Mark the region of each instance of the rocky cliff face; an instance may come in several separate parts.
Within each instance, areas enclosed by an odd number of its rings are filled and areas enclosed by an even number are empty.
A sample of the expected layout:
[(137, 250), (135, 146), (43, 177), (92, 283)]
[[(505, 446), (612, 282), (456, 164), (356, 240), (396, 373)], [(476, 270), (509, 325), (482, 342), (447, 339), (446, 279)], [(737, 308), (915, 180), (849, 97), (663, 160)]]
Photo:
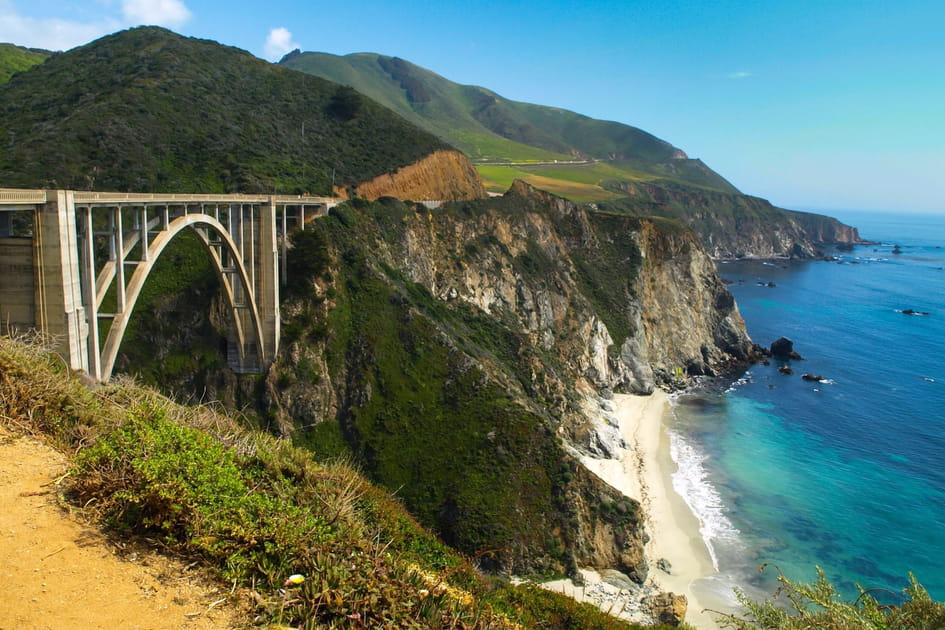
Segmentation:
[(646, 576), (639, 506), (587, 471), (569, 453), (599, 451), (592, 402), (603, 389), (645, 392), (684, 384), (689, 374), (720, 374), (746, 358), (750, 343), (732, 298), (715, 273), (713, 263), (691, 231), (669, 221), (595, 212), (518, 183), (502, 198), (457, 203), (435, 211), (390, 200), (341, 207), (297, 237), (292, 253), (293, 296), (284, 304), (285, 332), (282, 353), (268, 379), (268, 403), (282, 430), (307, 443), (346, 443), (374, 478), (397, 491), (413, 513), (459, 548), (474, 554), (490, 549), (485, 566), (516, 571), (572, 571), (576, 565), (618, 569), (640, 581)]
[(606, 188), (630, 195), (627, 199), (614, 202), (615, 207), (637, 214), (659, 216), (680, 220), (690, 226), (699, 236), (707, 251), (716, 259), (793, 257), (791, 258), (812, 258), (822, 255), (822, 248), (826, 246), (862, 242), (856, 228), (844, 225), (835, 219), (820, 215), (783, 210), (772, 205), (766, 200), (745, 195), (689, 188), (674, 184), (656, 185), (646, 183), (621, 181), (607, 183)]
[(356, 192), (359, 197), (373, 200), (385, 196), (401, 199), (426, 200), (450, 200), (483, 198), (488, 195), (475, 169), (466, 157), (458, 151), (438, 150), (417, 162), (400, 168), (394, 172), (381, 175), (356, 187)]

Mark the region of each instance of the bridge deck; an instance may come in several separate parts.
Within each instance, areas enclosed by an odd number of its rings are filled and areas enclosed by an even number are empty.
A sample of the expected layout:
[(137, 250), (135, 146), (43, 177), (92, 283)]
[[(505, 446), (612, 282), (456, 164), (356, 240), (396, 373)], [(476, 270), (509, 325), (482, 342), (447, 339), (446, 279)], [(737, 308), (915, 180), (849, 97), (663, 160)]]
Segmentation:
[[(312, 206), (333, 205), (343, 201), (339, 198), (298, 195), (228, 194), (151, 193), (127, 193), (74, 191), (75, 206), (111, 206), (118, 205), (135, 206), (207, 204), (256, 204), (273, 202), (277, 205), (302, 206)], [(24, 189), (10, 189), (0, 188), (0, 209), (4, 206), (22, 206), (48, 203), (48, 194), (55, 195), (55, 191)]]

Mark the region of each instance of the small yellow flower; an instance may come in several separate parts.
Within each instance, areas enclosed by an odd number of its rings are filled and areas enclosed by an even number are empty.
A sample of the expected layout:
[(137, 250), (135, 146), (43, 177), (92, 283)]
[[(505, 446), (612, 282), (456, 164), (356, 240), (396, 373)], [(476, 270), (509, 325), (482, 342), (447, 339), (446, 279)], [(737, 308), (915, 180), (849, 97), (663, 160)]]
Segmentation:
[(305, 581), (305, 577), (300, 574), (294, 574), (289, 576), (284, 583), (284, 586), (296, 586), (301, 584)]

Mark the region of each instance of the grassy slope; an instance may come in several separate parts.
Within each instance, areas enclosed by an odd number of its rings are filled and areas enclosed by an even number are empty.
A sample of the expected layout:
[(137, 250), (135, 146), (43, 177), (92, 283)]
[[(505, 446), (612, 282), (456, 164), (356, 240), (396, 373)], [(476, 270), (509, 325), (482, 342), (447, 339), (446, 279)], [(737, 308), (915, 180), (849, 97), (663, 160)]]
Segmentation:
[(459, 85), (401, 59), (365, 53), (340, 57), (323, 53), (305, 53), (284, 59), (283, 65), (349, 85), (379, 101), (412, 121), (465, 151), (473, 160), (524, 161), (528, 160), (545, 161), (571, 159), (575, 156), (607, 160), (627, 178), (633, 179), (640, 173), (687, 183), (694, 186), (727, 191), (735, 190), (729, 183), (696, 160), (675, 159), (677, 150), (671, 145), (639, 129), (619, 123), (597, 120), (561, 109), (511, 101), (481, 87)]
[(272, 65), (245, 52), (209, 41), (186, 38), (152, 26), (117, 33), (82, 47), (51, 57), (47, 62), (13, 78), (0, 93), (0, 166), (4, 186), (94, 188), (99, 190), (220, 192), (224, 191), (329, 193), (332, 169), (339, 185), (355, 184), (410, 163), (446, 145), (433, 136), (410, 125), (379, 105), (338, 85)]
[[(390, 628), (511, 628), (528, 627), (614, 630), (633, 627), (561, 596), (481, 577), (468, 562), (421, 529), (388, 494), (371, 485), (347, 464), (314, 462), (308, 452), (246, 429), (208, 408), (183, 408), (147, 390), (128, 385), (110, 385), (91, 391), (64, 370), (62, 362), (37, 348), (2, 337), (0, 341), (0, 418), (6, 428), (20, 434), (42, 435), (74, 458), (66, 495), (116, 536), (142, 537), (168, 551), (189, 556), (214, 570), (250, 602), (252, 625), (280, 624), (308, 628), (354, 628), (377, 624)], [(306, 577), (302, 585), (282, 590), (287, 576), (298, 573)]]
[(25, 48), (9, 44), (2, 43), (0, 46), (0, 85), (5, 84), (15, 74), (23, 71), (43, 62), (52, 53), (42, 50)]

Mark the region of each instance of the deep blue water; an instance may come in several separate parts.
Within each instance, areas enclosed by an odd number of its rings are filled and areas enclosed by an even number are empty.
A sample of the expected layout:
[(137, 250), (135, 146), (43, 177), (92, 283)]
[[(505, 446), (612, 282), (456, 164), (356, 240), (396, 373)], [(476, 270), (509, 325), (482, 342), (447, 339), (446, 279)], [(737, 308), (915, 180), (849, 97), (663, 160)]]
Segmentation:
[[(671, 430), (674, 454), (680, 466), (675, 482), (698, 515), (722, 576), (715, 581), (718, 589), (739, 585), (755, 595), (773, 592), (773, 571), (761, 577), (756, 568), (766, 562), (775, 564), (790, 578), (813, 580), (816, 564), (850, 596), (856, 587), (902, 590), (911, 570), (934, 598), (945, 601), (945, 215), (833, 213), (860, 229), (861, 236), (881, 244), (857, 247), (851, 252), (830, 252), (841, 260), (782, 263), (738, 262), (718, 266), (735, 296), (753, 341), (766, 346), (782, 335), (791, 338), (804, 360), (790, 362), (794, 375), (778, 374), (779, 362), (753, 366), (744, 379), (722, 395), (700, 397), (699, 404), (678, 404)], [(825, 376), (824, 382), (802, 381), (804, 372)], [(928, 312), (928, 316), (902, 314), (904, 309)], [(901, 245), (902, 254), (892, 254), (893, 244)]]

